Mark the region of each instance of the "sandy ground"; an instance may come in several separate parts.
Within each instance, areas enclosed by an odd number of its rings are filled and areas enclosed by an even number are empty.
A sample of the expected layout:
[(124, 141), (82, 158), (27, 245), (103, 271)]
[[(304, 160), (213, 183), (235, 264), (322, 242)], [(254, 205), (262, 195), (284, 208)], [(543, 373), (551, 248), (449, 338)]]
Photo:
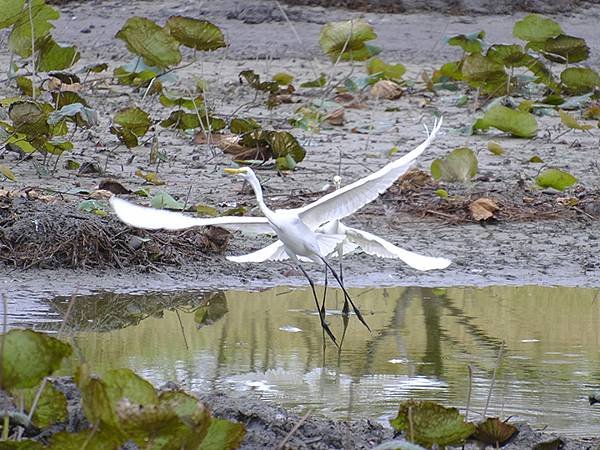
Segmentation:
[[(197, 64), (177, 72), (179, 89), (189, 88), (195, 76), (209, 81), (208, 99), (216, 111), (226, 116), (254, 98), (254, 91), (238, 83), (238, 72), (250, 68), (267, 77), (283, 69), (305, 82), (321, 72), (338, 79), (362, 67), (334, 66), (319, 54), (318, 33), (323, 23), (362, 15), (374, 25), (385, 61), (401, 62), (408, 67), (407, 79), (417, 80), (422, 69), (431, 69), (460, 56), (460, 52), (442, 42), (445, 36), (485, 29), (489, 42), (513, 42), (512, 25), (522, 15), (457, 15), (449, 17), (435, 12), (404, 14), (379, 14), (318, 7), (284, 6), (289, 23), (275, 2), (178, 2), (172, 0), (157, 2), (111, 0), (69, 3), (61, 6), (62, 16), (54, 33), (60, 41), (77, 43), (83, 55), (80, 64), (105, 61), (114, 67), (130, 59), (124, 45), (113, 37), (128, 16), (141, 15), (161, 22), (175, 14), (203, 17), (222, 27), (231, 45), (225, 50), (202, 56)], [(387, 163), (390, 147), (397, 146), (402, 154), (423, 140), (423, 123), (431, 124), (435, 113), (444, 114), (444, 130), (417, 166), (428, 171), (431, 161), (456, 147), (469, 146), (479, 154), (479, 176), (467, 185), (445, 185), (450, 194), (495, 193), (510, 197), (520, 184), (530, 185), (541, 167), (526, 163), (531, 156), (538, 155), (549, 165), (567, 169), (578, 178), (580, 189), (599, 189), (598, 130), (564, 133), (557, 117), (541, 117), (539, 136), (531, 140), (514, 139), (495, 132), (469, 137), (458, 132), (480, 113), (455, 106), (459, 93), (441, 91), (440, 96), (408, 95), (392, 102), (365, 98), (366, 109), (345, 109), (346, 123), (341, 127), (323, 127), (319, 133), (292, 130), (307, 148), (307, 156), (295, 172), (281, 177), (272, 169), (259, 170), (269, 202), (280, 207), (297, 206), (299, 200), (314, 198), (339, 170), (346, 182), (363, 177)], [(419, 285), (424, 286), (523, 284), (600, 286), (599, 221), (581, 213), (565, 219), (521, 222), (505, 220), (483, 226), (478, 224), (458, 225), (412, 212), (399, 212), (395, 198), (386, 196), (348, 219), (347, 223), (373, 232), (407, 249), (454, 260), (447, 270), (419, 273), (398, 262), (355, 255), (345, 259), (345, 281), (351, 286)], [(0, 268), (0, 280), (11, 305), (57, 295), (85, 294), (102, 289), (123, 292), (164, 291), (191, 288), (259, 288), (280, 284), (303, 286), (305, 280), (283, 263), (241, 266), (226, 261), (222, 255), (209, 255), (202, 261), (145, 273), (134, 267), (118, 270), (97, 267), (92, 270)], [(220, 207), (247, 206), (256, 214), (254, 196), (236, 180), (223, 176), (222, 169), (231, 165), (229, 157), (191, 143), (190, 137), (157, 127), (153, 131), (170, 159), (161, 165), (160, 175), (167, 185), (159, 188), (191, 204), (206, 204)], [(14, 154), (4, 154), (2, 162), (12, 167), (18, 178), (17, 183), (1, 182), (0, 187), (19, 190), (34, 185), (67, 193), (75, 188), (95, 189), (101, 180), (112, 177), (133, 191), (145, 185), (134, 173), (137, 168), (148, 170), (149, 143), (133, 150), (119, 148), (110, 153), (107, 174), (79, 176), (62, 169), (53, 177), (39, 178), (29, 161), (18, 162)], [(137, 103), (158, 119), (168, 115), (154, 98), (110, 85), (84, 94), (100, 114), (101, 126), (75, 135), (76, 149), (68, 157), (80, 162), (97, 161), (102, 167), (116, 141), (108, 132), (110, 118), (116, 109)], [(600, 5), (585, 3), (557, 17), (567, 33), (585, 38), (592, 49), (589, 64), (598, 70), (600, 59)], [(276, 129), (289, 129), (286, 120), (299, 104), (283, 105), (271, 112), (261, 105), (249, 104), (239, 113)], [(270, 243), (267, 238), (245, 239), (234, 235), (227, 253), (240, 254)], [(498, 158), (485, 150), (489, 139), (502, 143), (507, 153)], [(66, 193), (59, 199), (75, 208), (81, 199)], [(303, 103), (319, 93), (302, 91), (296, 97)], [(15, 91), (4, 83), (0, 88), (3, 95), (13, 95)], [(8, 63), (8, 55), (0, 53), (0, 63)], [(552, 200), (563, 194), (545, 193)]]

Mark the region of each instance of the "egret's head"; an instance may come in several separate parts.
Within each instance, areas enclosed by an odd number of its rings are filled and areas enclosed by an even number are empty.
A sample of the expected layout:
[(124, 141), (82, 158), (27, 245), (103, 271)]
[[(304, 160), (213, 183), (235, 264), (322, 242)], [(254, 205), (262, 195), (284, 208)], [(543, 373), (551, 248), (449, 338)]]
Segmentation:
[(253, 172), (250, 168), (246, 167), (242, 167), (240, 168), (226, 168), (225, 167), (224, 172), (231, 175), (237, 175), (241, 177), (245, 180), (247, 180), (253, 176)]
[(333, 178), (333, 183), (336, 189), (340, 189), (341, 187), (342, 180), (341, 176), (337, 175), (336, 174)]

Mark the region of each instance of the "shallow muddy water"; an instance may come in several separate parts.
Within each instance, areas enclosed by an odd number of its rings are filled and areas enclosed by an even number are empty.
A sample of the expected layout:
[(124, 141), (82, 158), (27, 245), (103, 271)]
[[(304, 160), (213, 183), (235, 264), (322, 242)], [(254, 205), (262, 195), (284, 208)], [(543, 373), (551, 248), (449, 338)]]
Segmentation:
[[(220, 390), (232, 395), (253, 396), (301, 412), (308, 409), (331, 418), (370, 418), (386, 423), (396, 410), (398, 401), (406, 399), (429, 399), (465, 408), (469, 389), (468, 366), (472, 369), (471, 418), (478, 416), (484, 410), (494, 370), (500, 360), (487, 415), (513, 416), (513, 420), (526, 420), (536, 428), (582, 436), (600, 436), (600, 407), (590, 407), (587, 396), (600, 388), (600, 290), (527, 286), (509, 287), (428, 289), (422, 288), (351, 289), (371, 328), (371, 334), (352, 316), (340, 354), (329, 340), (323, 350), (323, 337), (310, 292), (282, 287), (260, 292), (229, 291), (213, 293), (191, 292), (179, 294), (137, 296), (110, 294), (77, 298), (72, 307), (66, 326), (87, 362), (99, 373), (111, 367), (129, 367), (158, 384), (170, 380), (200, 391)], [(70, 300), (57, 297), (27, 319), (28, 312), (10, 316), (10, 324), (33, 325), (36, 329), (57, 330)], [(328, 302), (329, 321), (336, 336), (342, 337), (341, 294), (330, 290)]]

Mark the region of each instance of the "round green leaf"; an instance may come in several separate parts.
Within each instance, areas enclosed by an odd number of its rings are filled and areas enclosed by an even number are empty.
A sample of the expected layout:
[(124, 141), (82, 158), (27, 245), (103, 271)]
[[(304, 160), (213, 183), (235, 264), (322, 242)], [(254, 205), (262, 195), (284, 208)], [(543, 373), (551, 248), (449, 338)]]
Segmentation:
[(165, 68), (176, 65), (181, 61), (181, 54), (179, 50), (179, 42), (164, 29), (149, 19), (141, 17), (131, 17), (115, 36), (125, 42), (129, 50), (133, 53), (144, 58), (147, 63), (161, 68)]
[(31, 136), (36, 136), (47, 135), (50, 129), (47, 120), (48, 115), (41, 104), (31, 101), (16, 101), (11, 104), (9, 108), (9, 116), (13, 122), (16, 131)]
[(481, 31), (468, 34), (461, 34), (453, 36), (447, 39), (447, 43), (453, 46), (457, 46), (461, 48), (468, 53), (480, 53), (482, 50), (483, 40), (485, 36), (485, 31)]
[(44, 377), (48, 376), (60, 367), (63, 359), (71, 355), (72, 350), (70, 345), (50, 336), (30, 330), (13, 329), (0, 337), (3, 341), (2, 370), (2, 376), (1, 385), (4, 390), (11, 390), (17, 388), (29, 388), (38, 385)]
[(208, 430), (207, 434), (203, 440), (199, 450), (210, 450), (215, 449), (230, 450), (237, 449), (240, 445), (245, 435), (246, 430), (243, 424), (221, 419), (213, 419)]
[[(33, 424), (39, 428), (46, 428), (56, 423), (64, 421), (68, 419), (67, 402), (65, 395), (57, 389), (51, 383), (46, 383), (33, 414), (32, 419)], [(22, 390), (20, 391), (23, 395), (25, 410), (29, 413), (40, 386)]]
[(215, 50), (226, 46), (223, 33), (220, 28), (208, 21), (179, 16), (172, 16), (168, 19), (165, 27), (174, 38), (186, 47), (192, 48), (197, 50), (208, 51)]
[(345, 21), (328, 23), (322, 27), (320, 34), (319, 43), (322, 51), (334, 61), (339, 59), (346, 60), (363, 61), (376, 54), (376, 49), (372, 47), (368, 47), (365, 42), (376, 38), (377, 36), (373, 30), (372, 26), (362, 19), (356, 19)]
[(434, 160), (431, 165), (431, 171), (433, 179), (441, 179), (445, 181), (466, 181), (472, 178), (477, 174), (478, 164), (477, 157), (471, 149), (465, 147), (455, 149), (448, 154), (445, 158)]
[(476, 428), (474, 424), (465, 421), (463, 417), (456, 408), (448, 408), (430, 401), (414, 401), (410, 400), (401, 403), (397, 417), (389, 421), (395, 430), (405, 432), (408, 439), (420, 444), (429, 447), (435, 444), (441, 447), (460, 444), (472, 434)]
[(565, 171), (560, 170), (551, 168), (543, 171), (537, 176), (536, 181), (539, 187), (546, 188), (553, 188), (562, 191), (576, 183), (577, 179), (569, 173)]
[(135, 374), (132, 370), (125, 368), (109, 370), (103, 377), (107, 394), (113, 408), (116, 409), (118, 403), (124, 399), (135, 405), (149, 405), (158, 403), (158, 396), (153, 386), (147, 381)]
[(34, 42), (47, 35), (54, 27), (49, 21), (58, 19), (60, 15), (58, 11), (41, 0), (32, 0), (31, 11), (31, 17), (30, 19), (28, 8), (24, 8), (14, 25), (11, 31), (8, 42), (10, 50), (22, 57), (29, 57), (32, 53), (32, 29)]
[(527, 112), (512, 109), (501, 105), (497, 105), (489, 109), (481, 119), (477, 120), (472, 129), (487, 129), (492, 127), (502, 131), (511, 133), (514, 136), (528, 138), (535, 136), (537, 132), (537, 123), (535, 117), (531, 114)]
[(528, 42), (543, 42), (550, 38), (557, 36), (562, 33), (562, 29), (558, 23), (539, 14), (530, 14), (523, 19), (516, 22), (513, 29), (513, 36)]
[(150, 206), (157, 209), (163, 209), (178, 210), (180, 211), (184, 209), (184, 204), (176, 200), (168, 193), (163, 191), (160, 191), (152, 198)]
[(562, 82), (572, 94), (581, 94), (592, 91), (596, 88), (600, 87), (600, 77), (597, 72), (590, 68), (586, 68), (572, 67), (573, 68), (568, 68), (563, 71), (560, 76)]
[(276, 82), (281, 86), (285, 86), (289, 85), (293, 82), (294, 78), (294, 76), (288, 73), (284, 72), (279, 72), (274, 75), (273, 74), (272, 80)]
[(301, 162), (304, 158), (306, 153), (304, 149), (290, 132), (273, 132), (270, 136), (271, 149), (276, 157), (285, 157), (289, 155), (295, 162)]
[(150, 115), (139, 107), (131, 107), (129, 108), (122, 109), (115, 114), (113, 121), (121, 127), (130, 131), (134, 134), (139, 137), (143, 136), (148, 130), (151, 124)]
[(508, 77), (503, 65), (496, 62), (486, 56), (476, 53), (467, 56), (464, 60), (462, 67), (462, 77), (471, 86), (481, 88), (484, 92), (493, 93), (498, 95), (506, 91), (505, 87), (507, 84)]
[(587, 60), (589, 56), (590, 50), (585, 40), (580, 38), (562, 34), (545, 41), (542, 54), (548, 59), (554, 62), (563, 63), (574, 63)]
[(371, 58), (367, 64), (367, 72), (371, 75), (380, 74), (380, 79), (396, 80), (400, 80), (406, 71), (406, 68), (401, 64), (387, 64), (382, 60), (378, 58)]
[(37, 67), (40, 72), (47, 72), (55, 70), (63, 70), (70, 67), (80, 59), (80, 54), (76, 47), (77, 46), (71, 46), (59, 44), (50, 36), (39, 45)]

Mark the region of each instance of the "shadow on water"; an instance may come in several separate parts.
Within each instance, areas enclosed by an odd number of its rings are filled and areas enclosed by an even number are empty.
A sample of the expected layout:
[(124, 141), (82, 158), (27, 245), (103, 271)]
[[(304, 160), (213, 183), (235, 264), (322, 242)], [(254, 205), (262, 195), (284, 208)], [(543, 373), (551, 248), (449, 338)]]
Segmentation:
[[(229, 291), (133, 295), (108, 294), (77, 297), (72, 304), (66, 324), (82, 354), (99, 373), (111, 367), (130, 367), (156, 383), (174, 380), (192, 389), (219, 390), (235, 395), (241, 392), (291, 408), (308, 408), (336, 418), (368, 417), (384, 421), (394, 414), (401, 399), (429, 399), (464, 408), (469, 388), (468, 365), (473, 371), (471, 406), (474, 416), (483, 411), (501, 345), (504, 349), (488, 413), (527, 421), (537, 426), (574, 435), (600, 435), (600, 409), (589, 407), (586, 396), (600, 387), (600, 297), (595, 289), (522, 287), (456, 288), (443, 289), (417, 288), (353, 289), (350, 293), (358, 302), (372, 330), (371, 334), (352, 316), (341, 353), (328, 341), (323, 351), (323, 336), (310, 292), (281, 287), (260, 292)], [(328, 319), (335, 334), (341, 336), (343, 323), (340, 311), (344, 296), (332, 290), (328, 302)], [(46, 305), (51, 316), (63, 318), (69, 308), (70, 298), (55, 298)], [(28, 324), (36, 329), (57, 330), (61, 322), (35, 319)]]

